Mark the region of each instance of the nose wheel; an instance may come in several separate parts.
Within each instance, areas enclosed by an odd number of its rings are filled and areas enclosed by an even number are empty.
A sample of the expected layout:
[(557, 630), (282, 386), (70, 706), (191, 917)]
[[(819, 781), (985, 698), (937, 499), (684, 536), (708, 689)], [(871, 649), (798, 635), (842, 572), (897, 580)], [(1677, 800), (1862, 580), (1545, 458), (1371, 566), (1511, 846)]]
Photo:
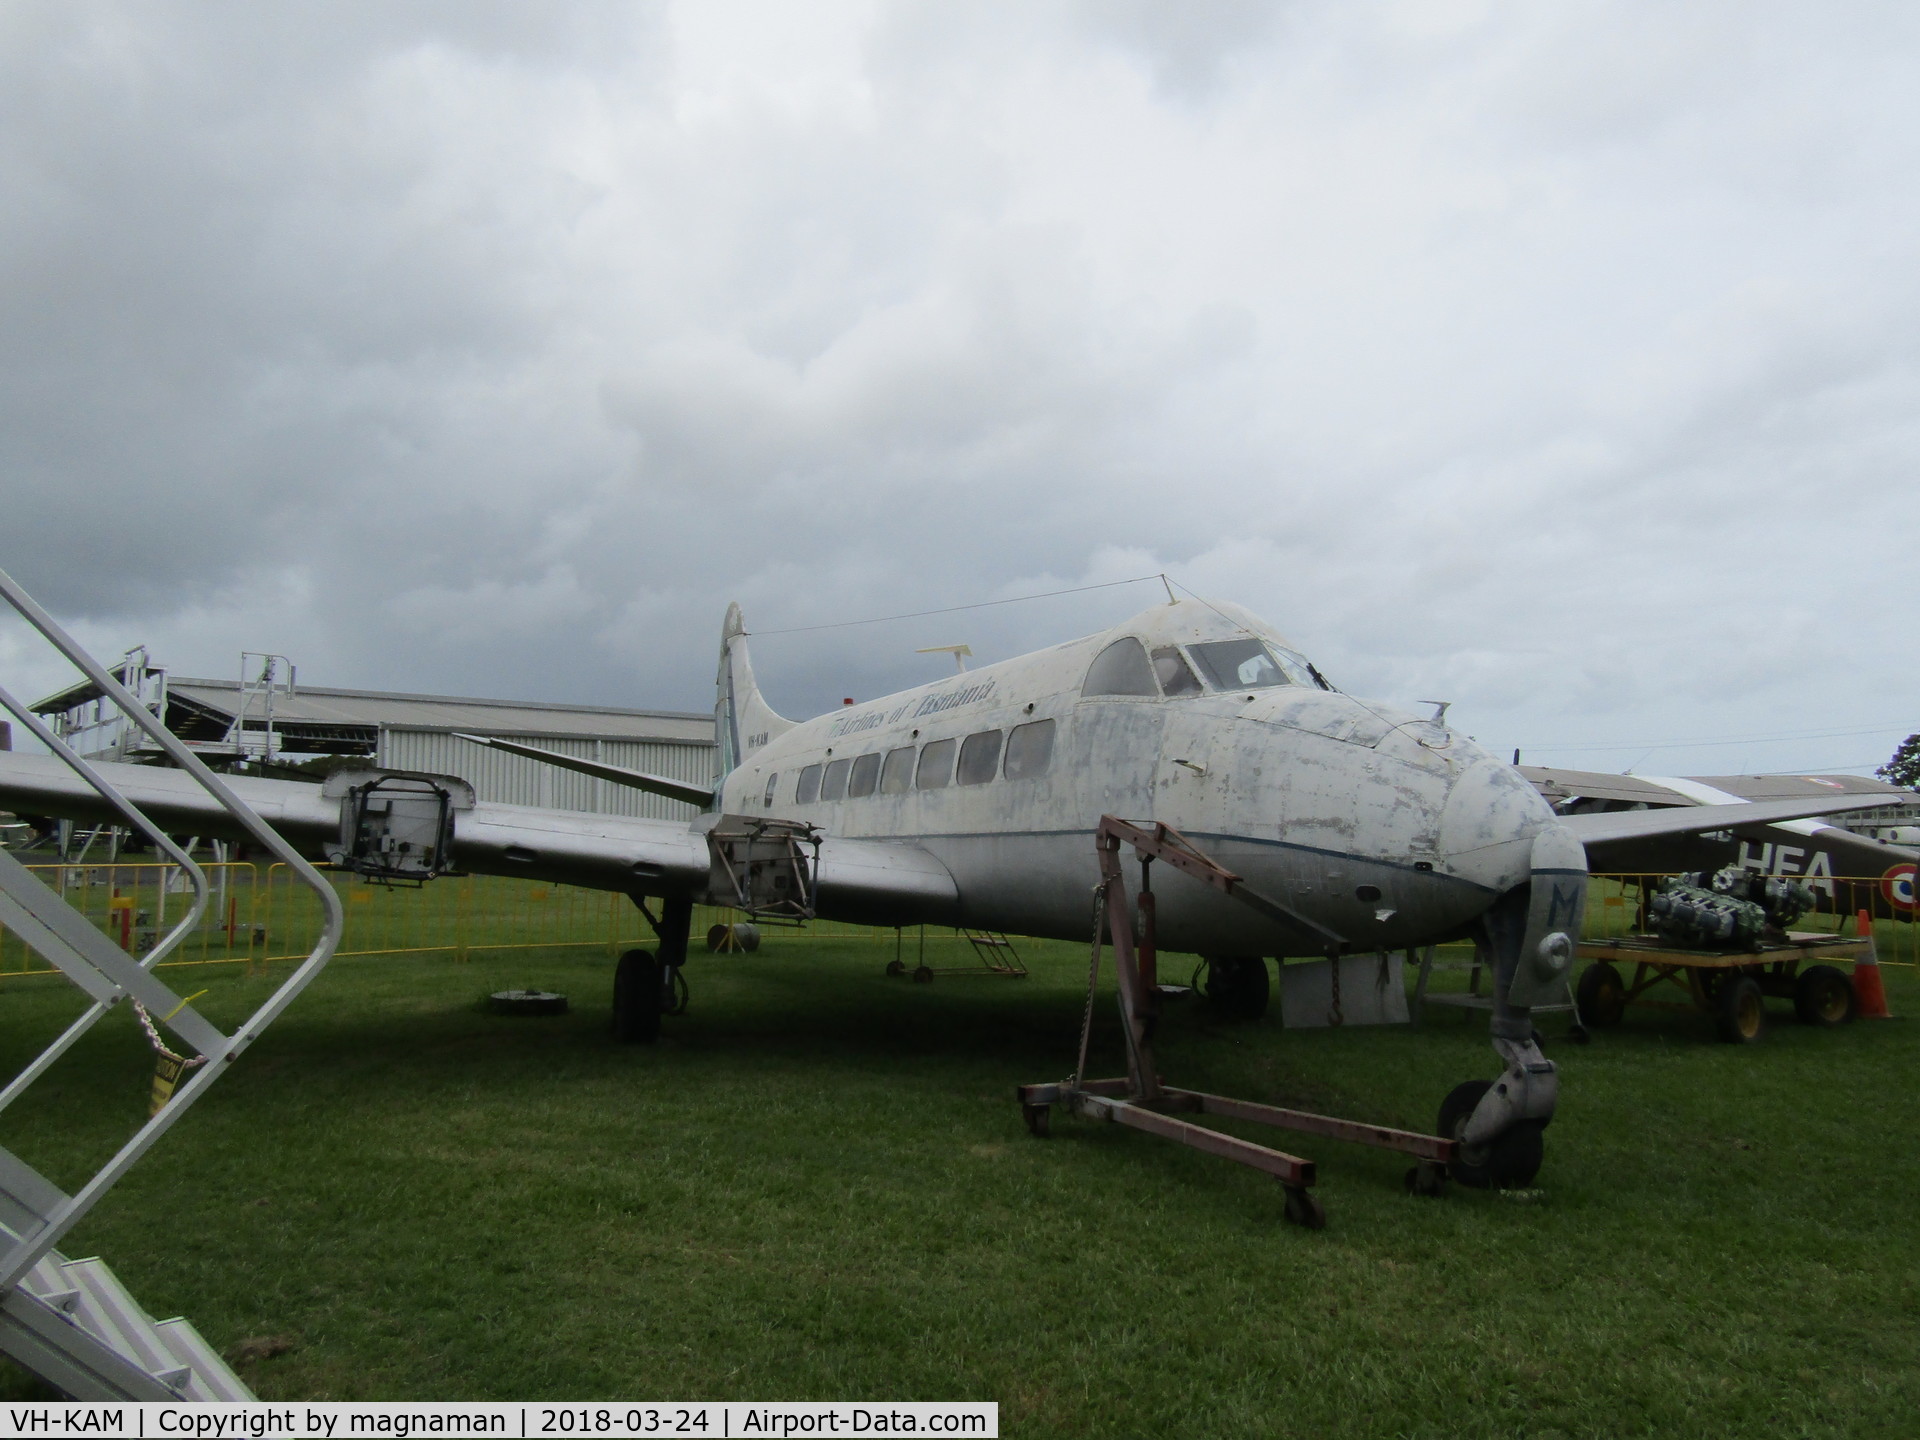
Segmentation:
[(1537, 1120), (1519, 1120), (1481, 1144), (1468, 1144), (1465, 1139), (1468, 1122), (1495, 1082), (1474, 1079), (1455, 1087), (1441, 1103), (1436, 1130), (1440, 1136), (1460, 1142), (1456, 1157), (1447, 1168), (1448, 1177), (1463, 1185), (1481, 1189), (1522, 1189), (1532, 1185), (1544, 1159), (1543, 1123)]

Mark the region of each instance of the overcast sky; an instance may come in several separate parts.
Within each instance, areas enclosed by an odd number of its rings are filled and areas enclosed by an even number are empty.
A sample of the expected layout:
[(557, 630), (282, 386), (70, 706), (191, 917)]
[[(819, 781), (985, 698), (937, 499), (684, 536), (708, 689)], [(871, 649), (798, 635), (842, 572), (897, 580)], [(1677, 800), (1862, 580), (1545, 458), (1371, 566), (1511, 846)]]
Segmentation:
[[(286, 652), (307, 683), (704, 710), (724, 604), (738, 598), (757, 632), (951, 606), (1157, 573), (1267, 615), (1346, 690), (1397, 702), (1449, 698), (1462, 729), (1535, 762), (1659, 773), (1872, 768), (1919, 722), (1920, 8), (1900, 3), (1241, 3), (1237, 0), (870, 4), (0, 2), (0, 563), (108, 658), (141, 641), (178, 674), (234, 675), (241, 649)], [(1114, 624), (1163, 593), (1147, 584), (884, 625), (760, 637), (753, 651), (772, 704), (795, 717), (937, 676), (951, 663), (916, 647), (965, 641), (986, 661)], [(67, 678), (13, 629), (0, 629), (5, 684), (37, 696)]]

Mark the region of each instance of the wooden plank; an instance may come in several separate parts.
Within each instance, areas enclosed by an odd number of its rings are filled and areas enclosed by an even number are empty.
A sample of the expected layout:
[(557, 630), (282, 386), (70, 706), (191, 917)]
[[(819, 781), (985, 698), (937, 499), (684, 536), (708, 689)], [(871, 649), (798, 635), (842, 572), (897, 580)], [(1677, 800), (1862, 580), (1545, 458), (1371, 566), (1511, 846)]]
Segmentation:
[(1083, 1102), (1089, 1114), (1097, 1113), (1116, 1122), (1269, 1173), (1289, 1185), (1305, 1187), (1316, 1183), (1315, 1163), (1131, 1104), (1089, 1097)]
[(1814, 958), (1847, 960), (1865, 958), (1871, 948), (1871, 941), (1838, 937), (1823, 938), (1817, 943), (1812, 940), (1765, 944), (1760, 949), (1741, 951), (1694, 951), (1635, 941), (1582, 941), (1577, 950), (1579, 959), (1632, 962), (1691, 969), (1737, 968)]
[(1437, 1136), (1197, 1092), (1167, 1089), (1169, 1098), (1193, 1101), (1205, 1113), (1406, 1153), (1424, 1159), (1447, 1163), (1456, 1157), (1457, 1142)]

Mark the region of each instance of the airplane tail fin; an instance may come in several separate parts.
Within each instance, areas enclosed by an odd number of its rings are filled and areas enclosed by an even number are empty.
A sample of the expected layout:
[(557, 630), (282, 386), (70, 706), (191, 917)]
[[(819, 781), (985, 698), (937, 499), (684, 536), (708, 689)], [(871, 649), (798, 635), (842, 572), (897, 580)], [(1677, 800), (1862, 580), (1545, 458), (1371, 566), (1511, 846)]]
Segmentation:
[(766, 703), (756, 683), (750, 663), (742, 610), (736, 602), (726, 612), (717, 678), (716, 735), (719, 756), (717, 782), (739, 765), (745, 756), (798, 723), (777, 715)]

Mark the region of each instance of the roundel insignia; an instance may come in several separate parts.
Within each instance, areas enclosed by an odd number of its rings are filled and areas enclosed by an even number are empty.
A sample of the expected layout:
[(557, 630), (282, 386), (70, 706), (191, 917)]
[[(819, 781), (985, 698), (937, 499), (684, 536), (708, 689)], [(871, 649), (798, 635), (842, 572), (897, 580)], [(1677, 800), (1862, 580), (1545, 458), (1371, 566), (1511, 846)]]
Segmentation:
[(1911, 912), (1916, 909), (1916, 867), (1912, 864), (1901, 864), (1888, 869), (1881, 878), (1879, 888), (1884, 899), (1894, 910)]

